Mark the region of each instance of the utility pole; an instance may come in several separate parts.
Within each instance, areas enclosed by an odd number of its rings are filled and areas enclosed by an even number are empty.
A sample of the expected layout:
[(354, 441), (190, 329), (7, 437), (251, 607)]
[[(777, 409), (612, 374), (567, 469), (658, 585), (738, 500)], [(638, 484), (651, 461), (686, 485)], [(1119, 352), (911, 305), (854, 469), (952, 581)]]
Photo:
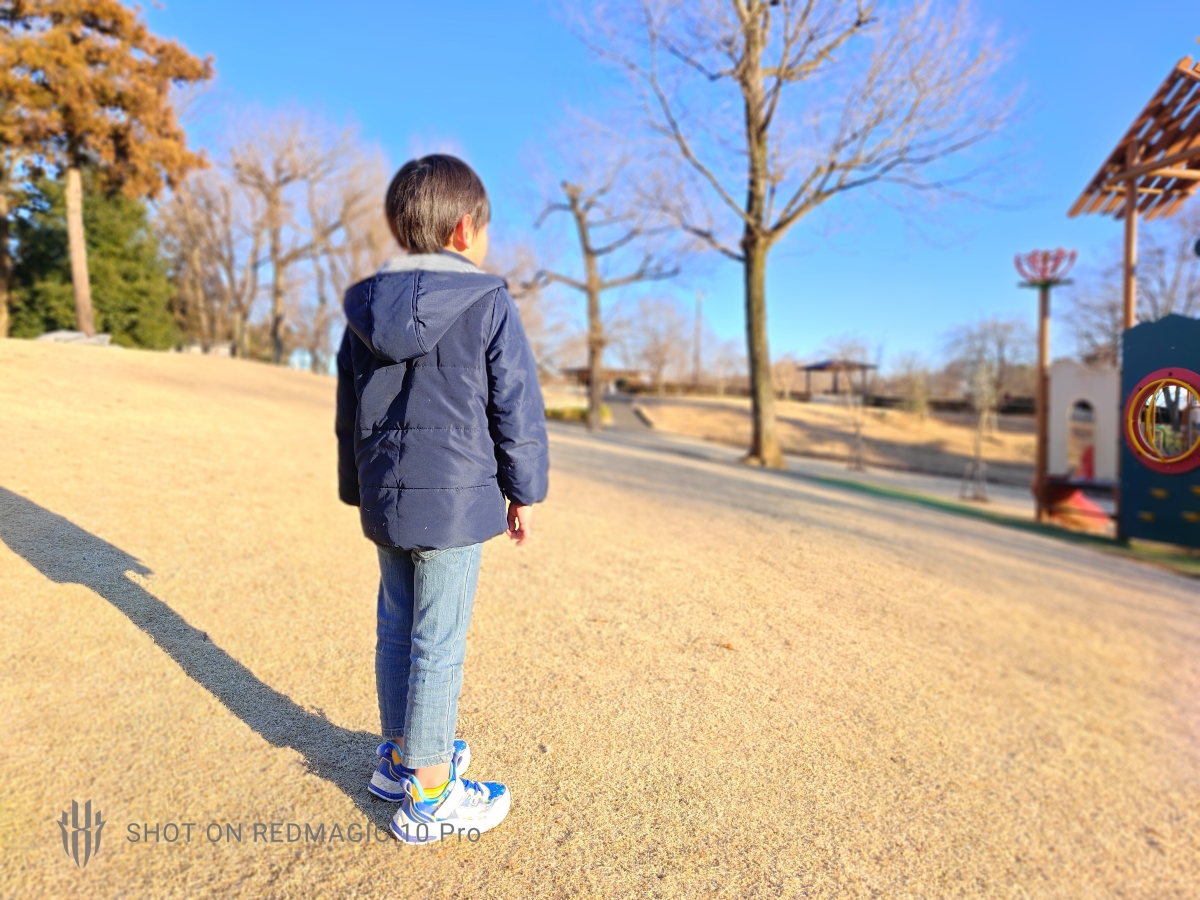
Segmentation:
[(696, 297), (694, 331), (693, 340), (692, 379), (693, 388), (699, 388), (701, 373), (701, 358), (702, 328), (703, 320), (702, 315), (703, 291), (697, 291)]

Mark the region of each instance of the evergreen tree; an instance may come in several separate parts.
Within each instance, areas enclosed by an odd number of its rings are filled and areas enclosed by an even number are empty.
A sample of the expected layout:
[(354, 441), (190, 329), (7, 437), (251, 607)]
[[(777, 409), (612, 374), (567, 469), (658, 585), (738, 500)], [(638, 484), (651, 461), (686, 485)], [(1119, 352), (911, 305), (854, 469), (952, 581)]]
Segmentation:
[[(21, 157), (25, 164), (64, 173), (68, 248), (78, 329), (92, 335), (95, 325), (82, 212), (82, 171), (89, 168), (107, 190), (121, 189), (129, 197), (155, 197), (164, 185), (173, 186), (204, 160), (188, 149), (174, 110), (170, 88), (199, 83), (212, 78), (211, 60), (199, 60), (174, 41), (165, 40), (148, 31), (140, 9), (115, 0), (9, 0), (0, 3), (0, 148), (9, 156)], [(0, 208), (5, 198), (5, 176), (14, 174), (5, 166), (0, 169)], [(5, 245), (0, 247), (0, 294), (3, 287)]]
[[(169, 306), (173, 290), (143, 201), (95, 190), (94, 178), (88, 177), (83, 206), (88, 263), (98, 330), (110, 333), (115, 344), (165, 350), (174, 345), (178, 337)], [(64, 184), (60, 181), (41, 179), (28, 186), (14, 229), (17, 246), (13, 277), (13, 307), (10, 333), (15, 337), (34, 337), (47, 331), (76, 328), (76, 311), (69, 258)]]

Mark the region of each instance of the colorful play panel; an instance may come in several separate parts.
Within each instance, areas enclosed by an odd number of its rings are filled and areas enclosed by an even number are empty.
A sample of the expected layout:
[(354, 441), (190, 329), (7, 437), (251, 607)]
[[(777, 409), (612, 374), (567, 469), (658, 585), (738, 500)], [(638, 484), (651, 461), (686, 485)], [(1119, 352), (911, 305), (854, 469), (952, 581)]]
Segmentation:
[(1123, 346), (1120, 481), (1118, 532), (1121, 537), (1160, 541), (1200, 548), (1200, 320), (1172, 315), (1155, 322), (1142, 323), (1124, 333)]

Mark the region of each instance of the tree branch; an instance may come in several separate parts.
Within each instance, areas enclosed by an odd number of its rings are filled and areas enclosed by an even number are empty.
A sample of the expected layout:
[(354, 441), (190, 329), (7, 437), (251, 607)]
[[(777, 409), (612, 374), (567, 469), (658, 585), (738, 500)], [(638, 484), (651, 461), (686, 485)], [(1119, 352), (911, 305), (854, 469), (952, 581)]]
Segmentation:
[(678, 267), (667, 269), (654, 262), (652, 257), (647, 256), (643, 261), (638, 270), (631, 274), (613, 279), (603, 281), (600, 286), (601, 292), (644, 281), (663, 280), (675, 277), (681, 272)]
[(584, 283), (560, 274), (547, 270), (540, 270), (535, 274), (535, 279), (539, 279), (548, 282), (554, 282), (563, 284), (581, 292), (587, 293), (587, 287)]

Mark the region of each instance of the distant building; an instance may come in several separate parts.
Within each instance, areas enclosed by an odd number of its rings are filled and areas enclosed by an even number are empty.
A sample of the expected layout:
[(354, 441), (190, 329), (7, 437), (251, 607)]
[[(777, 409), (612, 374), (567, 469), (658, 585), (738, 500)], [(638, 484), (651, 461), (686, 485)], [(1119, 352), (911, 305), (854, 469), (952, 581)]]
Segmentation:
[[(618, 384), (645, 385), (651, 383), (648, 374), (640, 370), (603, 367), (606, 392), (610, 392), (618, 389)], [(568, 383), (581, 386), (586, 386), (590, 384), (590, 370), (586, 365), (577, 367), (564, 367), (561, 371), (562, 376)]]

